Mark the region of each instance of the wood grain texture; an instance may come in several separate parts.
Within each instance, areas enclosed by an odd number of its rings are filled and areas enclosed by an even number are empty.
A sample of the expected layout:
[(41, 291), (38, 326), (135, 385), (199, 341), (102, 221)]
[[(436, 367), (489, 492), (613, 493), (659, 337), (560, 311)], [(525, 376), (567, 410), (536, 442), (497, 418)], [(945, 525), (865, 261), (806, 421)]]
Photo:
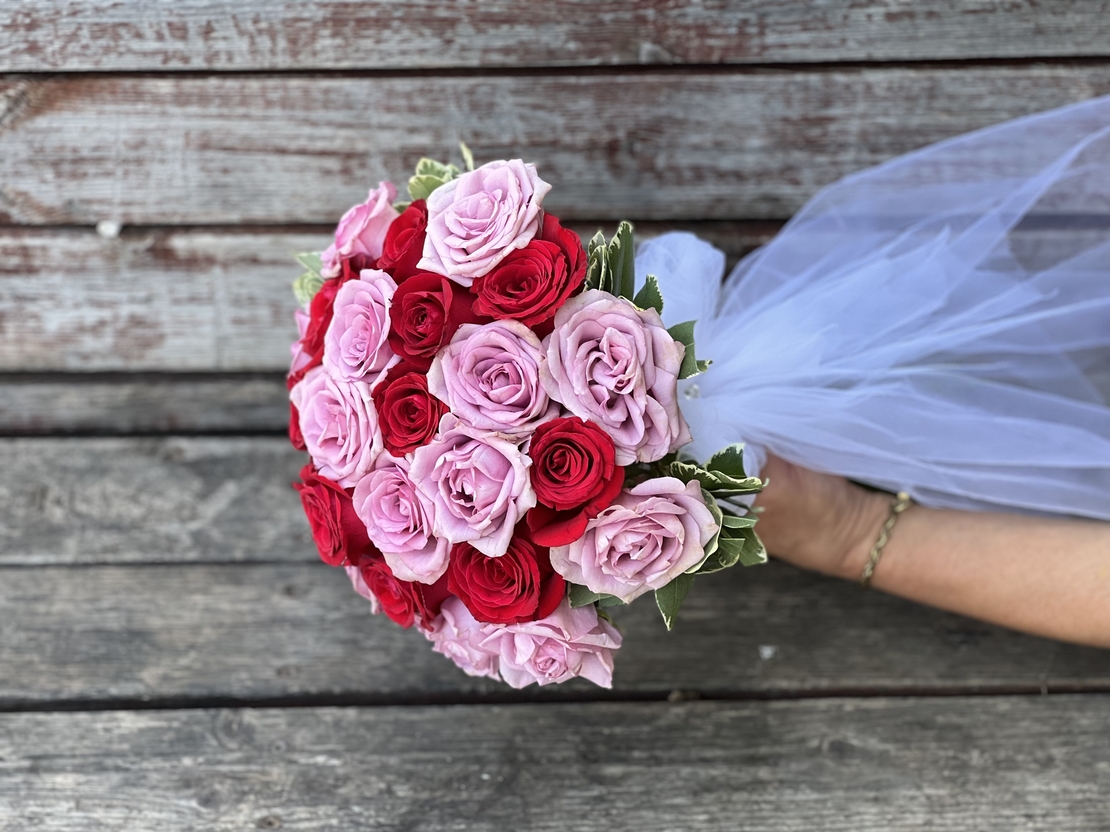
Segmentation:
[[(300, 270), (290, 255), (294, 251), (321, 250), (329, 243), (329, 233), (258, 229), (127, 231), (117, 239), (103, 239), (88, 229), (0, 229), (0, 372), (192, 370), (284, 372), (288, 368), (290, 343), (297, 336), (292, 314), (297, 306), (290, 286)], [(8, 387), (0, 379), (0, 432), (20, 432), (55, 423), (60, 430), (118, 418), (124, 405), (112, 405), (109, 391), (84, 405), (63, 395), (53, 404), (57, 415), (42, 410), (47, 392)], [(731, 262), (776, 233), (776, 223), (679, 223), (722, 248)], [(161, 423), (171, 420), (184, 429), (219, 423), (223, 403), (212, 400), (213, 413), (186, 406), (178, 418), (168, 413)], [(637, 223), (637, 238), (646, 238), (672, 228), (672, 224)], [(601, 227), (612, 234), (613, 225), (598, 221), (572, 227), (589, 238)], [(120, 392), (121, 398), (139, 405), (149, 400), (153, 391)], [(132, 421), (137, 427), (154, 415), (148, 412)], [(169, 401), (154, 405), (165, 412)], [(254, 423), (248, 416), (243, 427)]]
[(736, 2), (689, 3), (682, 0), (639, 0), (635, 2), (563, 0), (533, 4), (526, 15), (509, 0), (462, 3), (327, 0), (310, 4), (256, 0), (176, 0), (171, 4), (90, 0), (7, 0), (11, 12), (0, 21), (0, 71), (352, 69), (440, 69), (454, 67), (580, 66), (669, 63), (721, 64), (1110, 55), (1107, 21), (1110, 5), (1100, 0), (1074, 0), (999, 2), (992, 0), (873, 0), (848, 4), (740, 0)]
[(3, 715), (0, 725), (0, 817), (46, 832), (284, 829), (459, 830), (583, 830), (832, 832), (919, 830), (999, 832), (1094, 832), (1106, 829), (1106, 792), (1110, 782), (1110, 746), (1105, 742), (1110, 696), (970, 699), (842, 700), (767, 703), (587, 704), (384, 709), (236, 710)]
[(565, 75), (348, 77), (248, 76), (10, 78), (0, 86), (0, 222), (39, 224), (92, 224), (109, 219), (127, 224), (332, 223), (380, 177), (406, 178), (419, 156), (451, 154), (464, 138), (480, 160), (521, 156), (537, 161), (554, 188), (545, 206), (565, 219), (705, 220), (787, 218), (820, 187), (844, 175), (940, 139), (1005, 120), (1110, 92), (1110, 65), (1065, 64), (1004, 67), (732, 72), (698, 71)]
[(0, 564), (222, 561), (304, 561), (312, 559), (314, 550), (296, 492), (290, 487), (308, 457), (292, 449), (287, 440), (279, 437), (223, 439), (0, 439)]
[[(0, 574), (0, 707), (54, 707), (66, 702), (117, 704), (122, 700), (280, 702), (307, 697), (359, 702), (455, 701), (606, 696), (605, 692), (586, 682), (514, 692), (506, 686), (468, 677), (431, 649), (420, 633), (371, 615), (369, 604), (352, 590), (344, 572), (318, 564), (241, 564), (2, 568)], [(698, 581), (683, 607), (676, 630), (668, 634), (650, 598), (614, 614), (627, 638), (616, 659), (615, 693), (663, 697), (676, 688), (709, 696), (834, 695), (856, 692), (976, 692), (1110, 689), (1110, 653), (1032, 638), (932, 610), (778, 564), (735, 569)]]
[(19, 374), (0, 376), (0, 435), (79, 435), (280, 433), (286, 430), (290, 416), (284, 374), (180, 375), (71, 374), (57, 375)]

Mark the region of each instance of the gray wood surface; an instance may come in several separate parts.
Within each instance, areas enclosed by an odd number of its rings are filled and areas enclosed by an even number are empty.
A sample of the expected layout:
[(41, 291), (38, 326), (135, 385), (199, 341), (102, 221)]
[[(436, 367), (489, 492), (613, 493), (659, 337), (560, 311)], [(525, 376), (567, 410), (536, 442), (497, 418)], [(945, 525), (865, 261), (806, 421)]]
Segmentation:
[(420, 156), (450, 154), (464, 138), (480, 160), (521, 156), (536, 160), (555, 187), (546, 205), (565, 219), (778, 219), (788, 217), (820, 187), (850, 172), (965, 131), (1110, 92), (1110, 65), (1071, 62), (1045, 65), (761, 71), (744, 73), (690, 70), (645, 74), (641, 72), (443, 76), (67, 76), (40, 79), (12, 77), (0, 83), (0, 222), (91, 225), (106, 219), (130, 224), (331, 223), (380, 178), (406, 176)]
[(0, 819), (47, 832), (282, 829), (465, 830), (689, 831), (880, 832), (920, 829), (987, 832), (1093, 832), (1106, 829), (1106, 793), (1110, 787), (1109, 696), (841, 700), (745, 703), (637, 703), (362, 709), (233, 710), (0, 715)]
[(98, 439), (0, 439), (0, 564), (52, 564), (217, 561), (306, 561), (314, 554), (298, 497), (290, 486), (307, 460), (282, 437), (240, 438)]
[[(297, 334), (292, 315), (297, 305), (290, 286), (300, 271), (291, 252), (322, 249), (330, 242), (331, 230), (248, 229), (136, 230), (105, 240), (89, 229), (0, 229), (0, 370), (37, 375), (35, 371), (286, 371), (290, 344)], [(9, 380), (0, 378), (0, 432), (23, 432), (37, 424), (61, 429), (117, 419), (122, 410), (99, 396), (75, 412), (76, 400), (62, 396), (55, 404), (57, 416), (41, 409), (47, 393), (9, 387)], [(636, 223), (638, 240), (675, 228), (690, 229), (722, 248), (731, 262), (774, 234), (777, 224), (736, 222), (676, 223)], [(186, 406), (175, 424), (183, 429), (204, 429), (202, 423), (220, 424), (223, 410), (236, 404), (209, 398), (208, 412)], [(614, 224), (601, 222), (572, 226), (588, 238), (601, 228), (612, 234)], [(121, 394), (122, 399), (145, 404), (154, 392)], [(245, 418), (241, 428), (254, 427), (253, 418)], [(153, 406), (165, 412), (170, 402)], [(331, 218), (332, 229), (340, 213)]]
[(551, 66), (671, 63), (747, 63), (1069, 56), (1110, 55), (1106, 18), (1110, 7), (1100, 0), (1074, 0), (998, 2), (991, 0), (873, 0), (848, 4), (743, 0), (726, 3), (690, 3), (683, 0), (561, 0), (532, 4), (526, 16), (509, 0), (462, 4), (425, 0), (349, 2), (326, 0), (309, 4), (260, 0), (175, 0), (171, 3), (52, 0), (7, 0), (8, 13), (0, 19), (0, 71), (232, 69), (366, 69)]
[(153, 375), (87, 374), (74, 373), (49, 375), (27, 373), (0, 375), (0, 435), (98, 434), (103, 435), (198, 433), (280, 433), (285, 431), (290, 417), (284, 373), (208, 375), (200, 374)]
[[(344, 572), (318, 564), (241, 564), (0, 568), (0, 707), (59, 707), (66, 704), (233, 701), (278, 703), (293, 700), (408, 703), (496, 698), (603, 698), (608, 694), (586, 682), (515, 692), (504, 686), (466, 676), (447, 659), (433, 652), (420, 634), (371, 615), (368, 603), (353, 592)], [(650, 597), (614, 614), (627, 639), (616, 655), (616, 693), (661, 697), (676, 689), (711, 696), (843, 695), (858, 692), (913, 693), (1110, 690), (1110, 653), (1028, 637), (942, 613), (776, 563), (699, 579), (684, 606), (676, 629), (668, 635)]]

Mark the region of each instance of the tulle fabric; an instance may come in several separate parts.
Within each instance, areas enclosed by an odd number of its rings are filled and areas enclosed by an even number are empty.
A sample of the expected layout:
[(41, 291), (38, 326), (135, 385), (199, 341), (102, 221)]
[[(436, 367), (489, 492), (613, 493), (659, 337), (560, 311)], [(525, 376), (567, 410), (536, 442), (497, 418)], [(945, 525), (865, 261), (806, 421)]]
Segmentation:
[(909, 494), (924, 505), (1074, 515), (1110, 520), (1110, 403), (1103, 391), (1110, 387), (1110, 102), (1106, 97), (988, 128), (932, 146), (846, 178), (819, 193), (771, 243), (744, 259), (722, 285), (724, 256), (689, 233), (671, 233), (642, 244), (636, 257), (637, 279), (654, 273), (662, 284), (667, 324), (696, 318), (697, 353), (714, 361), (707, 373), (680, 383), (681, 403), (695, 438), (689, 449), (701, 460), (727, 443), (744, 442), (753, 468), (760, 467), (766, 450), (808, 467)]

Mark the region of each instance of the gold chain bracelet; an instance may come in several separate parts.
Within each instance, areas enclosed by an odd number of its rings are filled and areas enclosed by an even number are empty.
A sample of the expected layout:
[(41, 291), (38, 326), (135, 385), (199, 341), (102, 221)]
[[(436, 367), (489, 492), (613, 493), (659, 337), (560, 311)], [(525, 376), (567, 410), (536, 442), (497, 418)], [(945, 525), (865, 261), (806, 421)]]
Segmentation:
[(907, 492), (899, 492), (891, 502), (888, 516), (875, 543), (870, 551), (869, 559), (859, 580), (860, 586), (865, 589), (869, 587), (876, 567), (889, 540), (891, 532), (899, 517), (914, 502)]

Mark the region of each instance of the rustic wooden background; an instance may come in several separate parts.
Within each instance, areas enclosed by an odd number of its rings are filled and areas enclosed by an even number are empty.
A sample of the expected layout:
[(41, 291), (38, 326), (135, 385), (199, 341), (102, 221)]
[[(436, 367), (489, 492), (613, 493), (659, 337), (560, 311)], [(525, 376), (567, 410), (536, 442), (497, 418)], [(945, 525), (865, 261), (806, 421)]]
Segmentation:
[[(265, 2), (261, 0), (0, 0), (0, 828), (18, 830), (466, 829), (693, 830), (1110, 830), (1110, 654), (1017, 635), (772, 564), (699, 584), (670, 636), (646, 603), (622, 618), (628, 636), (611, 693), (580, 685), (514, 692), (463, 676), (413, 634), (371, 617), (342, 574), (318, 564), (290, 482), (303, 462), (283, 438), (294, 250), (324, 247), (333, 221), (382, 177), (400, 181), (421, 154), (448, 154), (464, 138), (481, 160), (518, 154), (537, 161), (555, 186), (549, 206), (583, 232), (630, 217), (642, 231), (678, 226), (701, 232), (735, 257), (769, 237), (816, 189), (841, 175), (967, 129), (1110, 92), (1110, 3), (1103, 0), (718, 0)], [(97, 223), (122, 223), (119, 236), (97, 235)]]

